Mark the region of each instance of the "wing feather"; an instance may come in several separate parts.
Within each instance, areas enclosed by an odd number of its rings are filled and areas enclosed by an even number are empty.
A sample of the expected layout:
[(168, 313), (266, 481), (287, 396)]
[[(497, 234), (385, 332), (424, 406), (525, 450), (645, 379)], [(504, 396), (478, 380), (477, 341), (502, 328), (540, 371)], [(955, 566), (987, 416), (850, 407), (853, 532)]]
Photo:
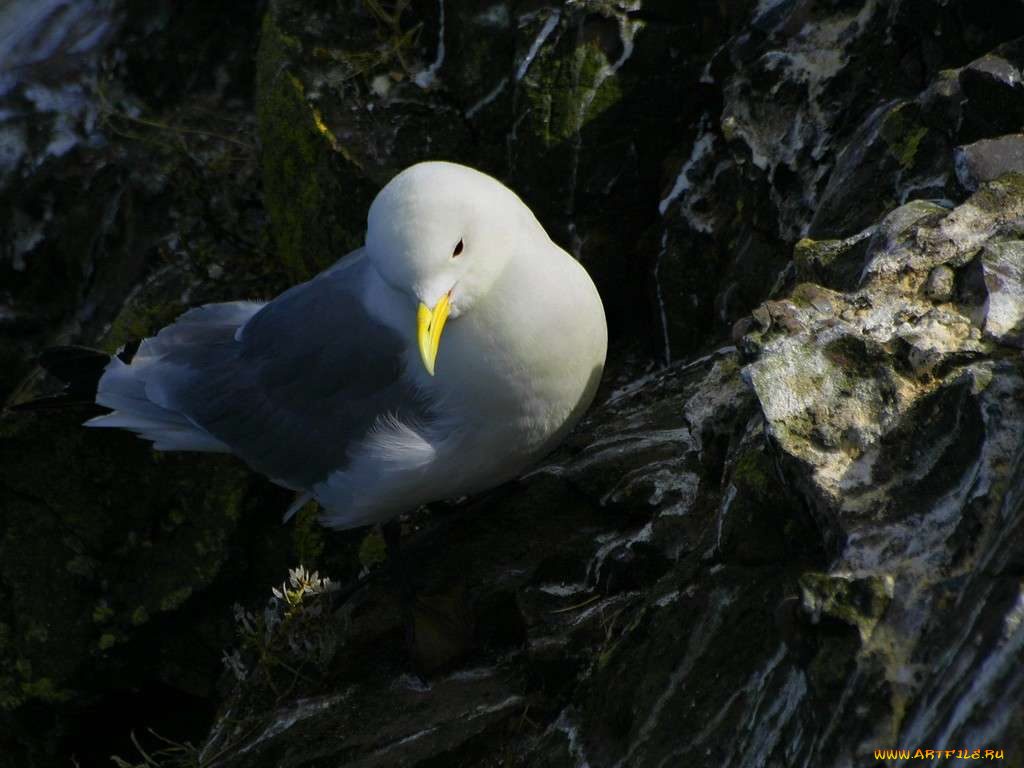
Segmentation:
[(126, 392), (143, 408), (157, 409), (174, 417), (165, 429), (148, 431), (173, 448), (175, 420), (184, 419), (209, 434), (211, 444), (223, 444), (258, 470), (290, 488), (309, 488), (350, 464), (352, 451), (372, 435), (380, 418), (408, 424), (419, 423), (427, 417), (426, 405), (404, 371), (409, 339), (374, 317), (365, 304), (365, 281), (376, 278), (368, 261), (358, 251), (310, 281), (290, 289), (256, 311), (234, 312), (221, 304), (192, 310), (142, 345), (131, 367), (137, 380)]

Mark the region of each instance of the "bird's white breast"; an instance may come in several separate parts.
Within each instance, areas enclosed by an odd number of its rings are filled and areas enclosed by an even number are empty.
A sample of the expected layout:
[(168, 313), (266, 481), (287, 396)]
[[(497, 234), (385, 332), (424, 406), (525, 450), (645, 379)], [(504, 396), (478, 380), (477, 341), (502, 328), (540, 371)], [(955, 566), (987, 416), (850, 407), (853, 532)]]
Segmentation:
[[(438, 443), (439, 456), (461, 455), (466, 493), (512, 477), (552, 448), (573, 425), (592, 400), (605, 360), (607, 333), (602, 303), (586, 271), (566, 253), (549, 242), (546, 249), (533, 252), (511, 263), (499, 282), (467, 312), (450, 322), (443, 335), (435, 377), (424, 385), (436, 396), (439, 409), (456, 427)], [(495, 464), (496, 455), (504, 460)]]
[(510, 263), (490, 292), (445, 326), (433, 377), (428, 374), (418, 356), (414, 303), (370, 272), (364, 291), (368, 311), (410, 338), (405, 368), (430, 406), (431, 417), (427, 424), (396, 424), (384, 414), (379, 426), (347, 469), (332, 476), (314, 492), (328, 507), (348, 509), (333, 523), (342, 527), (381, 520), (426, 501), (449, 498), (483, 490), (513, 478), (555, 446), (576, 422), (593, 399), (605, 360), (607, 333), (602, 303), (588, 274), (577, 262), (545, 237), (537, 249)]

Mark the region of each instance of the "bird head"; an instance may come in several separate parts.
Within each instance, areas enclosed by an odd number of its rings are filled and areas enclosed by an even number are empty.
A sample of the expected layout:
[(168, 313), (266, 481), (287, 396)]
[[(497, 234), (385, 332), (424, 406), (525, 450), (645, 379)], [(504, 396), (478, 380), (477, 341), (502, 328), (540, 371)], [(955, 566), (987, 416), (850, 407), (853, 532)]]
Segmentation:
[(445, 323), (466, 313), (495, 287), (500, 275), (529, 237), (548, 237), (527, 206), (508, 188), (488, 175), (458, 164), (434, 161), (416, 164), (400, 172), (380, 191), (369, 209), (365, 251), (376, 270), (393, 289), (408, 296), (416, 311), (417, 337), (423, 363), (432, 376)]

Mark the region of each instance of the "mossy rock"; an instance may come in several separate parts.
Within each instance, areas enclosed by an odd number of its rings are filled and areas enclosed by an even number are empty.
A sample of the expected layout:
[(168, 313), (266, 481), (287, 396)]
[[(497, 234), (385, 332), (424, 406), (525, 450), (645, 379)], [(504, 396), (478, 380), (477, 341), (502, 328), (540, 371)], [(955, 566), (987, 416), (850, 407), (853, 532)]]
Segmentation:
[(855, 628), (860, 632), (862, 640), (867, 640), (885, 612), (893, 597), (893, 578), (880, 575), (853, 578), (808, 571), (799, 578), (804, 609), (813, 617), (829, 616)]
[[(306, 5), (289, 0), (272, 1), (264, 20), (257, 67), (257, 114), (261, 143), (265, 201), (279, 258), (295, 280), (307, 278), (362, 244), (367, 210), (377, 190), (401, 168), (423, 158), (459, 156), (458, 145), (464, 136), (451, 106), (424, 93), (423, 100), (437, 102), (434, 109), (412, 110), (377, 98), (373, 78), (382, 76), (390, 89), (392, 73), (401, 78), (399, 85), (412, 99), (418, 89), (402, 66), (412, 41), (403, 33), (424, 22), (403, 18), (393, 30), (367, 7), (355, 7), (311, 20)], [(380, 51), (380, 47), (394, 46), (390, 55)]]
[(1020, 216), (1024, 208), (1024, 174), (1010, 172), (982, 186), (970, 199), (970, 203), (988, 213), (993, 214), (1000, 219), (1006, 219), (1012, 221)]
[(106, 655), (111, 648), (131, 641), (137, 629), (158, 615), (177, 608), (212, 582), (226, 555), (227, 540), (238, 525), (248, 472), (233, 459), (157, 454), (128, 434), (86, 430), (79, 425), (88, 412), (76, 410), (50, 414), (8, 416), (0, 426), (0, 453), (3, 457), (0, 576), (10, 597), (9, 653), (25, 660), (32, 673), (18, 681), (19, 691), (6, 693), (22, 700), (35, 699), (33, 684), (46, 677), (56, 690), (89, 685), (85, 680), (115, 661)]
[(263, 149), (262, 162), (265, 204), (269, 215), (278, 255), (293, 280), (303, 279), (330, 264), (337, 257), (357, 246), (358, 230), (354, 225), (356, 210), (346, 210), (346, 202), (359, 203), (358, 195), (344, 195), (337, 177), (330, 136), (319, 115), (307, 102), (304, 85), (289, 68), (288, 59), (300, 44), (280, 31), (271, 12), (264, 19), (257, 78), (258, 92), (257, 112)]
[[(70, 410), (5, 416), (0, 425), (0, 593), (4, 598), (0, 619), (0, 704), (8, 717), (21, 721), (42, 704), (57, 708), (48, 743), (56, 749), (77, 720), (82, 707), (122, 689), (138, 688), (147, 679), (194, 696), (210, 695), (217, 676), (218, 644), (229, 639), (230, 623), (227, 601), (209, 622), (201, 606), (188, 606), (217, 580), (240, 522), (249, 473), (232, 458), (158, 454), (129, 434), (84, 429), (80, 423), (96, 409), (78, 408)], [(166, 621), (170, 613), (198, 610), (190, 620)], [(193, 662), (185, 665), (175, 661), (186, 647)]]
[(730, 484), (718, 514), (720, 518), (717, 539), (717, 553), (725, 562), (752, 565), (788, 563), (820, 557), (823, 546), (820, 535), (809, 516), (802, 509), (797, 497), (786, 486), (774, 459), (762, 443), (739, 450), (731, 467)]
[(920, 147), (929, 130), (923, 123), (920, 107), (912, 103), (902, 103), (893, 108), (883, 119), (880, 130), (892, 156), (903, 170), (907, 171), (914, 167)]
[(853, 290), (856, 286), (866, 261), (870, 239), (862, 236), (857, 236), (842, 240), (815, 240), (804, 237), (796, 243), (793, 250), (793, 258), (798, 280), (816, 282), (833, 289), (842, 291)]

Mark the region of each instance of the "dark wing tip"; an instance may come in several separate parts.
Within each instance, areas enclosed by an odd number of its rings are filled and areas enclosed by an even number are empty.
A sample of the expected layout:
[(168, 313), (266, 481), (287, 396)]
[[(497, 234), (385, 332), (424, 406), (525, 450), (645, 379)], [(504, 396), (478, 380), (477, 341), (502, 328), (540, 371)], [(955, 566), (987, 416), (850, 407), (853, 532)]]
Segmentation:
[(24, 402), (7, 405), (7, 411), (22, 412), (53, 410), (71, 406), (94, 405), (98, 382), (112, 356), (101, 351), (82, 346), (64, 345), (45, 348), (40, 354), (38, 360), (39, 365), (64, 384), (62, 392), (31, 399)]

